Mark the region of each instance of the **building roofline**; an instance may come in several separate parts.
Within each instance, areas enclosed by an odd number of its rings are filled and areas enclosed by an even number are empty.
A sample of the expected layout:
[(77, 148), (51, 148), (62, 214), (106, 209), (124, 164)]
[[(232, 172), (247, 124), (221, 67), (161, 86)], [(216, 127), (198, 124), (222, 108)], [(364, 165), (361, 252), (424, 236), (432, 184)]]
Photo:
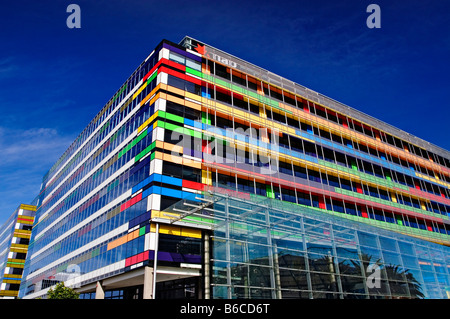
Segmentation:
[(450, 151), (425, 140), (383, 121), (363, 112), (327, 96), (288, 79), (249, 62), (233, 55), (187, 35), (178, 44), (184, 46), (186, 39), (190, 39), (196, 42), (202, 43), (226, 56), (236, 60), (245, 65), (250, 66), (259, 70), (261, 74), (265, 73), (269, 81), (274, 80), (282, 83), (281, 87), (286, 87), (287, 90), (294, 88), (293, 92), (302, 96), (312, 101), (323, 105), (329, 107), (334, 110), (348, 115), (360, 120), (366, 124), (382, 130), (419, 147), (426, 149), (446, 158), (450, 158)]

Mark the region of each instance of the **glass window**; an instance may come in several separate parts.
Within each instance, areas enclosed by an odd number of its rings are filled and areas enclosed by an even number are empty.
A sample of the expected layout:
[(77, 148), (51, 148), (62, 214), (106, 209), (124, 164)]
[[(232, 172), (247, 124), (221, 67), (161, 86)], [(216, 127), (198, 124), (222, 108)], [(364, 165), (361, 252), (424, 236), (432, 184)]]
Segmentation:
[(186, 66), (195, 70), (200, 71), (201, 71), (201, 63), (190, 59), (188, 58), (186, 58)]
[(169, 59), (176, 62), (184, 65), (185, 63), (185, 57), (177, 53), (170, 51), (169, 55)]
[(380, 241), (380, 245), (383, 250), (397, 251), (396, 244), (394, 240), (386, 237), (381, 237), (380, 235), (379, 239)]

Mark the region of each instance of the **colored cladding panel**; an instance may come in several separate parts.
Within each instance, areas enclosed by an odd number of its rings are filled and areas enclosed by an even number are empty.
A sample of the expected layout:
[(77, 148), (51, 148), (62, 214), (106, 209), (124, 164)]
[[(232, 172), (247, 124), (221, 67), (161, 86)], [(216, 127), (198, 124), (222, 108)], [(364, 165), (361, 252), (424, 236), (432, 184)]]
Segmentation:
[(266, 187), (266, 196), (270, 198), (275, 198), (275, 194), (272, 190), (272, 187), (271, 186), (267, 184)]
[(171, 51), (175, 52), (191, 59), (195, 60), (199, 62), (202, 62), (202, 58), (194, 54), (187, 52), (183, 49), (180, 49), (169, 44), (165, 43), (164, 42), (163, 47), (168, 49)]
[(365, 207), (361, 207), (361, 216), (364, 218), (369, 218), (369, 217), (368, 215)]
[(188, 188), (196, 190), (200, 190), (203, 191), (205, 185), (201, 183), (185, 180), (183, 180), (182, 183), (182, 187)]
[(139, 194), (132, 198), (128, 201), (121, 205), (120, 210), (121, 211), (122, 211), (132, 206), (141, 200), (142, 200), (142, 193)]
[(125, 154), (131, 149), (145, 137), (148, 135), (147, 131), (144, 131), (139, 135), (129, 144), (121, 151), (119, 152), (118, 157), (119, 158)]
[(200, 77), (202, 76), (202, 72), (198, 71), (188, 67), (186, 67), (186, 72), (196, 76)]
[(319, 196), (319, 208), (324, 209), (326, 209), (326, 205), (323, 197), (321, 196)]

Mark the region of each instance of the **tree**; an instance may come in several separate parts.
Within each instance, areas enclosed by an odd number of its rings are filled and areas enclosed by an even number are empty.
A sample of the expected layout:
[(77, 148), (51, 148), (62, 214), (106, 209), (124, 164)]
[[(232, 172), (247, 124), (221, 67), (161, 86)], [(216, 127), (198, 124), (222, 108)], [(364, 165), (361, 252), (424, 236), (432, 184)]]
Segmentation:
[(79, 293), (75, 292), (72, 288), (64, 286), (64, 282), (60, 282), (58, 283), (57, 283), (54, 289), (50, 288), (47, 294), (49, 300), (50, 299), (79, 299)]

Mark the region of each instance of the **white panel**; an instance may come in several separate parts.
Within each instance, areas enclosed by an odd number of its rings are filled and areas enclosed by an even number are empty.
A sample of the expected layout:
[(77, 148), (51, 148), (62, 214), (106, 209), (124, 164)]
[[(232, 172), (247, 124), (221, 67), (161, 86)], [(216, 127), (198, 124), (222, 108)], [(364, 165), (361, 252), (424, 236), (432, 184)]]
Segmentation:
[[(150, 211), (152, 208), (152, 202), (153, 194), (152, 194), (148, 196), (147, 199), (147, 211)], [(154, 162), (153, 160), (152, 162)]]
[(155, 250), (156, 248), (156, 233), (148, 233), (149, 237), (149, 249), (151, 250)]
[(155, 103), (155, 112), (159, 110), (164, 111), (166, 110), (166, 100), (161, 98), (159, 98)]
[(160, 127), (156, 127), (153, 131), (152, 136), (152, 142), (154, 142), (156, 140), (164, 141), (164, 128)]
[(144, 251), (149, 250), (150, 244), (150, 233), (148, 233), (144, 235)]
[(150, 163), (149, 176), (153, 174), (155, 171), (155, 160), (152, 160)]
[(155, 168), (154, 172), (158, 174), (162, 174), (162, 171), (163, 161), (159, 159), (154, 159), (155, 163)]
[(166, 48), (161, 48), (163, 49), (159, 52), (162, 52), (162, 57), (166, 59), (169, 59), (169, 55), (170, 51)]
[(157, 84), (161, 83), (166, 84), (168, 84), (168, 74), (163, 72), (160, 72), (157, 77)]
[(162, 195), (156, 194), (152, 194), (154, 195), (152, 203), (152, 209), (156, 210), (160, 210), (161, 196)]

